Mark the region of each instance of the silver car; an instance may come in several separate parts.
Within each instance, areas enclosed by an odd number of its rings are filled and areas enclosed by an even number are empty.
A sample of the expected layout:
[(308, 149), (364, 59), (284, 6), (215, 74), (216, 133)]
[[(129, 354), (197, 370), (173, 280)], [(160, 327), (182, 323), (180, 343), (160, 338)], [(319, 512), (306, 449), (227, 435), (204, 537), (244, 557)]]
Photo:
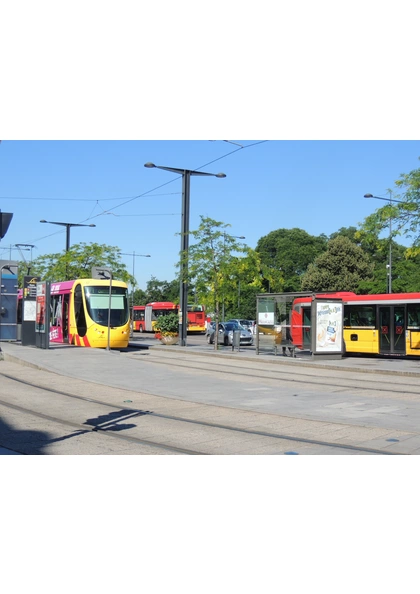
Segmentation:
[(232, 322), (237, 323), (242, 326), (246, 329), (249, 329), (253, 334), (253, 327), (255, 326), (255, 322), (251, 320), (243, 319), (230, 319), (226, 321), (228, 322)]
[(207, 336), (212, 332), (214, 332), (215, 326), (215, 322), (209, 322), (206, 329), (205, 335)]
[[(240, 331), (240, 345), (253, 345), (253, 336), (251, 331), (245, 328), (236, 322), (226, 322), (224, 323), (219, 323), (218, 338), (218, 343), (228, 346), (233, 344), (233, 335), (234, 331)], [(215, 335), (215, 327), (209, 331), (207, 337), (207, 341), (210, 345), (214, 343)]]

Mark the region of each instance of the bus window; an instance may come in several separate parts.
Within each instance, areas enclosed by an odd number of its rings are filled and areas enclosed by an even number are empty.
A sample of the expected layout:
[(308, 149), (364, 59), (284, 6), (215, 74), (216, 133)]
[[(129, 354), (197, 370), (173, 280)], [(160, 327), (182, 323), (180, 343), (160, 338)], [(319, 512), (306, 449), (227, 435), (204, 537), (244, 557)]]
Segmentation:
[(176, 312), (176, 309), (153, 309), (152, 312), (152, 320), (156, 321), (158, 317), (168, 315), (168, 314)]
[(133, 309), (133, 320), (136, 321), (144, 321), (145, 317), (145, 312), (143, 308), (143, 310)]
[(344, 327), (376, 327), (376, 309), (375, 305), (344, 305)]
[(420, 326), (420, 303), (415, 303), (417, 304), (408, 304), (407, 310), (408, 314), (408, 327), (415, 328), (419, 328)]

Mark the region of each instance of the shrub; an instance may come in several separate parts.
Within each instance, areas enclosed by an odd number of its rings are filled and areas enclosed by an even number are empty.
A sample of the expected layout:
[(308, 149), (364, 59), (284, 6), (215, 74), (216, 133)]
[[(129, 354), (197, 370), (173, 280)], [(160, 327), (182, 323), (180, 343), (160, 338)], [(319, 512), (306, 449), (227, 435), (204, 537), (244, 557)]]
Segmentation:
[(176, 335), (179, 333), (179, 322), (178, 313), (169, 313), (169, 314), (158, 317), (155, 324), (154, 328), (156, 332), (163, 336)]

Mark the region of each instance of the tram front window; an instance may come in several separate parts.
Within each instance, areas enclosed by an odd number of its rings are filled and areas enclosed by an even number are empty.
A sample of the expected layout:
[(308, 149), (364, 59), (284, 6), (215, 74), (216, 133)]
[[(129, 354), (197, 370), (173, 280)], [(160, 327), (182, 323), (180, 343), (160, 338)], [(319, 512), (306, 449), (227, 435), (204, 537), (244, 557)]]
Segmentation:
[[(90, 286), (85, 288), (85, 296), (88, 314), (94, 322), (100, 325), (108, 326), (109, 304), (109, 287), (94, 287)], [(129, 316), (127, 293), (127, 289), (122, 287), (112, 287), (111, 299), (110, 324), (112, 327), (121, 326), (127, 323)]]

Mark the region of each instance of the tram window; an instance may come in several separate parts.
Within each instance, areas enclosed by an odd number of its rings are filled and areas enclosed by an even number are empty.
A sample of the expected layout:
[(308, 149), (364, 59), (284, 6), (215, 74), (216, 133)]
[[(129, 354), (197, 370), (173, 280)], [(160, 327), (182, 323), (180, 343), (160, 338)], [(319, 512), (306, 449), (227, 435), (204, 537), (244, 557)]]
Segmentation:
[(407, 310), (408, 314), (408, 326), (411, 327), (416, 327), (416, 328), (420, 327), (420, 304), (408, 304)]
[[(126, 289), (119, 287), (112, 287), (111, 296), (111, 304), (109, 298), (109, 287), (94, 287), (90, 286), (85, 288), (85, 295), (87, 308), (87, 312), (93, 321), (101, 325), (108, 325), (108, 317), (110, 312), (110, 323), (112, 327), (124, 325), (128, 320), (129, 314)], [(110, 304), (111, 310), (108, 309)]]
[(372, 327), (376, 327), (376, 309), (374, 305), (344, 305), (344, 326), (357, 327), (365, 327), (367, 326)]
[(82, 290), (80, 285), (77, 285), (74, 292), (74, 310), (76, 322), (77, 329), (78, 335), (84, 337), (87, 331), (87, 326), (86, 321), (85, 312), (82, 299)]

